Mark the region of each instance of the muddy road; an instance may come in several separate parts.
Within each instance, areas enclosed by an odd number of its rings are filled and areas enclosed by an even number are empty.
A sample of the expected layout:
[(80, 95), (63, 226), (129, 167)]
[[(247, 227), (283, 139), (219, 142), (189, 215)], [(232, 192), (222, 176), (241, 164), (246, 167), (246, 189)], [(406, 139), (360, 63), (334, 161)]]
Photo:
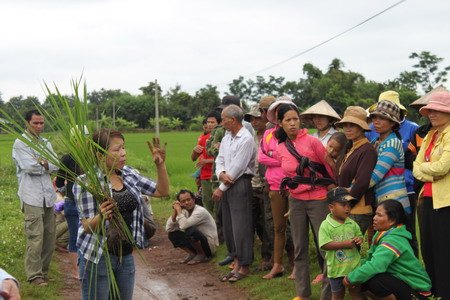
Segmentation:
[[(157, 232), (150, 242), (149, 248), (141, 250), (142, 259), (138, 253), (134, 252), (136, 267), (136, 280), (133, 299), (138, 300), (159, 299), (163, 300), (168, 299), (180, 299), (184, 300), (197, 299), (248, 299), (244, 292), (228, 282), (222, 283), (219, 279), (221, 274), (212, 263), (205, 263), (191, 266), (177, 263), (185, 257), (181, 250), (173, 248), (165, 232), (161, 226), (158, 226)], [(64, 282), (64, 287), (62, 291), (65, 300), (77, 300), (81, 299), (79, 285), (78, 281), (71, 277), (68, 255), (64, 253), (55, 252), (57, 262), (59, 263)]]

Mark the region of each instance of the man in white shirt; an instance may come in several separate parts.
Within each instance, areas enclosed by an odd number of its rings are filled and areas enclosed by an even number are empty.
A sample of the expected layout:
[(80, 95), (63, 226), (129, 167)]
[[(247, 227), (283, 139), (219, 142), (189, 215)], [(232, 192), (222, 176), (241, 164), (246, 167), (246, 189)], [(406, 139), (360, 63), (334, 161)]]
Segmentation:
[(235, 105), (229, 105), (222, 112), (222, 122), (224, 127), (227, 132), (220, 145), (219, 153), (215, 161), (216, 165), (216, 174), (221, 183), (217, 189), (213, 192), (213, 199), (217, 201), (221, 201), (224, 238), (229, 251), (235, 254), (233, 271), (224, 277), (222, 281), (235, 282), (247, 276), (250, 272), (249, 266), (251, 265), (253, 258), (253, 236), (252, 213), (252, 190), (251, 179), (255, 174), (256, 145), (250, 132), (243, 127), (242, 122), (244, 115), (242, 109)]
[(207, 210), (203, 207), (195, 204), (195, 198), (193, 193), (188, 190), (181, 190), (177, 195), (177, 200), (172, 204), (173, 211), (166, 224), (166, 230), (169, 232), (168, 236), (175, 248), (180, 248), (189, 255), (180, 263), (192, 265), (209, 261), (215, 252), (219, 244), (215, 220)]
[(47, 276), (52, 255), (55, 245), (55, 215), (53, 208), (56, 198), (56, 194), (51, 180), (50, 173), (59, 170), (56, 166), (43, 159), (41, 153), (31, 148), (30, 144), (40, 144), (41, 150), (50, 153), (54, 153), (51, 144), (45, 139), (40, 136), (45, 124), (44, 117), (36, 110), (30, 110), (25, 116), (27, 131), (22, 135), (24, 139), (16, 139), (13, 146), (12, 156), (17, 168), (16, 174), (18, 178), (18, 193), (24, 214), (25, 226), (25, 231), (27, 239), (25, 258), (25, 271), (27, 280), (39, 286), (48, 285)]

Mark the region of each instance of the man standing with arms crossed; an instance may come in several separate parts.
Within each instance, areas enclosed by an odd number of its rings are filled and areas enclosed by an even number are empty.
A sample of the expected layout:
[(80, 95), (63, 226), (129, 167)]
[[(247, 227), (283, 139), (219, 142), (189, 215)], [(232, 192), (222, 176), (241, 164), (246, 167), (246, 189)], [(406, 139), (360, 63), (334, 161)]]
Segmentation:
[[(32, 148), (26, 143), (20, 139), (16, 139), (13, 146), (12, 157), (16, 165), (17, 170), (16, 174), (18, 178), (18, 193), (21, 204), (21, 208), (24, 214), (25, 230), (27, 240), (25, 258), (25, 271), (28, 281), (39, 286), (43, 286), (48, 285), (48, 272), (55, 244), (55, 215), (53, 210), (53, 206), (56, 199), (56, 194), (50, 176), (50, 172), (55, 172), (59, 169), (47, 161), (42, 159), (40, 153)], [(44, 117), (36, 110), (32, 110), (27, 112), (25, 116), (26, 126), (26, 131), (22, 137), (34, 144), (40, 144), (49, 151), (53, 152), (52, 147), (48, 140), (44, 139), (40, 135), (44, 128)]]
[(218, 155), (216, 159), (216, 174), (221, 182), (220, 186), (213, 192), (213, 199), (221, 202), (224, 237), (227, 247), (230, 252), (235, 253), (234, 258), (234, 270), (224, 277), (221, 281), (235, 282), (249, 275), (250, 271), (249, 267), (253, 259), (253, 237), (252, 214), (252, 190), (251, 179), (255, 174), (255, 169), (256, 147), (252, 136), (248, 130), (243, 127), (242, 121), (244, 116), (241, 108), (236, 105), (229, 105), (222, 112), (222, 121), (224, 128), (227, 132), (221, 142)]

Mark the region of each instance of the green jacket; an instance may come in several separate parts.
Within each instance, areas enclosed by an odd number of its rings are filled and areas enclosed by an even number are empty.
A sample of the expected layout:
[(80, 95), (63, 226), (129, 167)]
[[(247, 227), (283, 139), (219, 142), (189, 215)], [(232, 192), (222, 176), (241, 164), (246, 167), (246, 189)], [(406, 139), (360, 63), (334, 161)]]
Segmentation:
[(361, 260), (361, 266), (353, 271), (348, 276), (348, 281), (353, 284), (359, 284), (367, 281), (377, 274), (387, 272), (405, 282), (413, 289), (424, 295), (431, 295), (431, 281), (423, 266), (416, 257), (410, 245), (409, 241), (412, 237), (404, 225), (399, 225), (386, 231), (377, 232), (374, 237), (372, 245), (368, 253), (367, 257)]

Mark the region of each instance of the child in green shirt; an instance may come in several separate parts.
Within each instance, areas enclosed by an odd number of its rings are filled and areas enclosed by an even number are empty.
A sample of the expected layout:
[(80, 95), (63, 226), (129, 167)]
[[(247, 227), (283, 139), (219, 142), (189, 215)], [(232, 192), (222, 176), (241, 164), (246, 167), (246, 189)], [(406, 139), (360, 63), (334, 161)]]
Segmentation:
[[(361, 232), (358, 224), (348, 217), (350, 213), (352, 203), (356, 203), (358, 200), (352, 197), (347, 189), (340, 187), (330, 190), (327, 194), (327, 198), (329, 205), (330, 213), (322, 223), (319, 230), (319, 246), (326, 252), (327, 272), (330, 282), (333, 300), (337, 300), (344, 299), (345, 293), (345, 288), (342, 282), (343, 278), (357, 267), (358, 267), (361, 259), (358, 247), (360, 247), (363, 241)], [(364, 299), (359, 287), (349, 288), (349, 292), (352, 299)]]

